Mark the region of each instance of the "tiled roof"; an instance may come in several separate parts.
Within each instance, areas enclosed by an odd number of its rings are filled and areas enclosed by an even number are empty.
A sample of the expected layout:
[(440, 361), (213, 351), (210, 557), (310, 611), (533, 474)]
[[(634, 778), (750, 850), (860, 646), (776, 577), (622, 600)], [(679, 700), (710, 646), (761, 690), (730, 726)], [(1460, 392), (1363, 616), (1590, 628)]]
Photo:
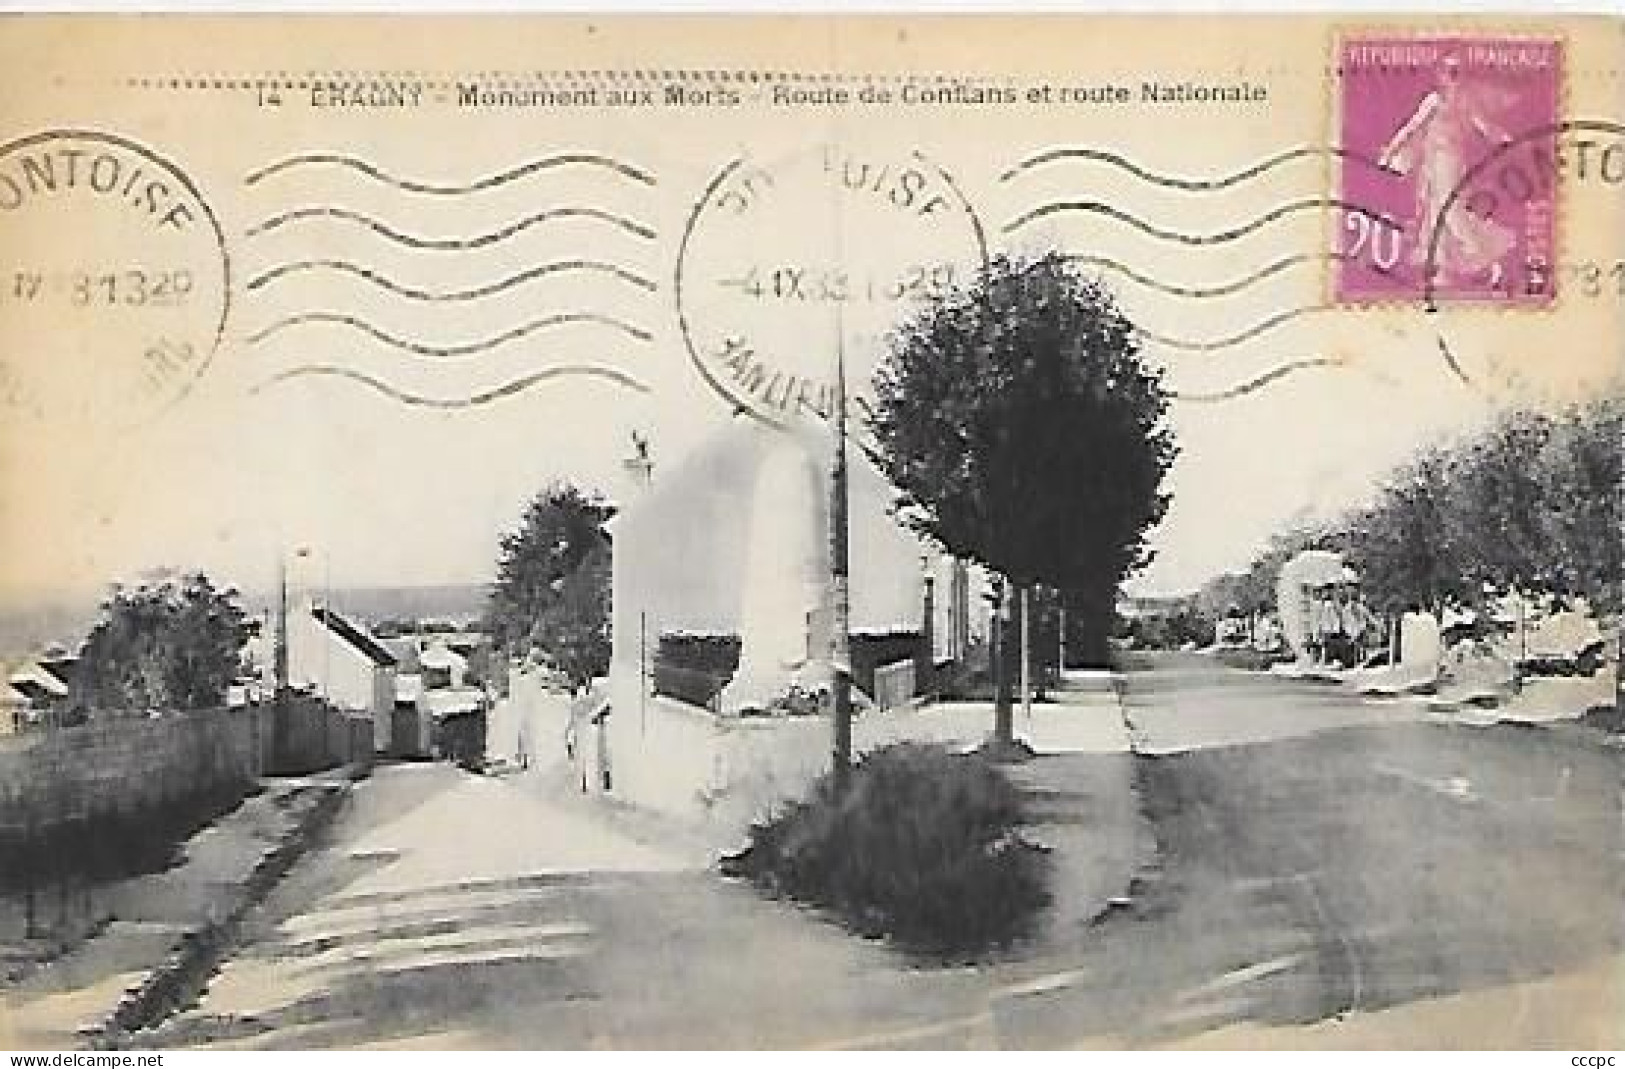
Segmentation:
[(10, 689), (16, 692), (29, 702), (43, 704), (48, 702), (56, 695), (48, 689), (38, 680), (31, 677), (13, 678), (10, 684)]
[(311, 610), (314, 617), (331, 631), (378, 665), (391, 668), (397, 664), (397, 658), (378, 640), (337, 612), (318, 605)]

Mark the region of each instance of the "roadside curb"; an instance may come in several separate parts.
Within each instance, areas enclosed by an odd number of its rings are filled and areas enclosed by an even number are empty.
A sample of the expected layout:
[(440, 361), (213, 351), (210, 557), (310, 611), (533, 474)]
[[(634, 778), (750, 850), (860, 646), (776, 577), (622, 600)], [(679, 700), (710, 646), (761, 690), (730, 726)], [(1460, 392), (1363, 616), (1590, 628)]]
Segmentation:
[(1461, 724), (1477, 727), (1500, 727), (1509, 726), (1540, 729), (1567, 737), (1581, 740), (1608, 750), (1625, 752), (1625, 737), (1584, 723), (1579, 714), (1554, 718), (1519, 716), (1515, 709), (1508, 709), (1502, 700), (1479, 701), (1469, 697), (1449, 697), (1427, 692), (1395, 693), (1352, 689), (1350, 694), (1366, 705), (1386, 706), (1409, 701), (1421, 704), (1434, 723)]
[(338, 816), (355, 782), (367, 774), (365, 766), (350, 766), (342, 778), (310, 782), (301, 789), (319, 792), (309, 808), (258, 860), (237, 888), (223, 916), (186, 930), (163, 960), (138, 982), (127, 987), (121, 999), (102, 1020), (79, 1028), (79, 1036), (84, 1045), (95, 1050), (123, 1049), (136, 1034), (156, 1027), (175, 1014), (194, 1003), (240, 935), (242, 924), (251, 910), (263, 902), (288, 871), (302, 858)]
[(1166, 850), (1147, 801), (1145, 782), (1147, 763), (1155, 758), (1145, 752), (1146, 735), (1131, 715), (1128, 700), (1128, 672), (1113, 672), (1112, 685), (1129, 742), (1128, 755), (1132, 763), (1131, 783), (1138, 826), (1136, 838), (1140, 855), (1123, 895), (1110, 901), (1093, 923), (1104, 923), (1118, 913), (1142, 913), (1150, 909), (1150, 897), (1159, 889), (1166, 870)]

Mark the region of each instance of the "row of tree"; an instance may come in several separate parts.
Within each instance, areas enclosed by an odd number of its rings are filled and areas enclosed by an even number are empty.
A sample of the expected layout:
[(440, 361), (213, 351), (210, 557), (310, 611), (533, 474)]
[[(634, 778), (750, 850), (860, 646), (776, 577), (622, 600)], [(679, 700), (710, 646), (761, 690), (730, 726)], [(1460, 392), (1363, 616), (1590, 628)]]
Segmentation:
[[(1138, 332), (1104, 285), (1055, 252), (1031, 260), (996, 256), (971, 286), (946, 292), (900, 326), (876, 376), (871, 428), (876, 444), (872, 457), (902, 495), (902, 515), (917, 531), (958, 557), (978, 562), (1028, 599), (1039, 586), (1056, 591), (1089, 656), (1103, 656), (1120, 585), (1153, 559), (1147, 538), (1170, 504), (1162, 482), (1178, 451), (1166, 417), (1170, 400), (1159, 375), (1141, 357)], [(1012, 740), (1010, 671), (1001, 664), (1008, 641), (995, 641), (995, 742), (1007, 746)]]
[(1322, 525), (1291, 530), (1275, 537), (1245, 573), (1220, 577), (1202, 591), (1198, 603), (1215, 614), (1234, 608), (1248, 615), (1274, 608), (1276, 578), (1284, 561), (1305, 548), (1340, 551), (1360, 575), (1363, 595), (1372, 608), (1386, 613), (1478, 606), (1492, 593), (1513, 590), (1585, 597), (1599, 613), (1620, 611), (1622, 570), (1621, 448), (1625, 438), (1625, 396), (1616, 390), (1552, 413), (1524, 409), (1508, 412), (1474, 435), (1425, 449), (1385, 479), (1373, 501)]

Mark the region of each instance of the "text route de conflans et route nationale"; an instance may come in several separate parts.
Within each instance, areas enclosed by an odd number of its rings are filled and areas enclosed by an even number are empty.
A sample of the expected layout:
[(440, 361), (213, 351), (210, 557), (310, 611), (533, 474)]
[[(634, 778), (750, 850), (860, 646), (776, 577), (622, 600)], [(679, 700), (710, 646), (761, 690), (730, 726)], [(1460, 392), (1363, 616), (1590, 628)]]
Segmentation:
[(310, 85), (310, 105), (317, 108), (413, 108), (452, 99), (461, 108), (703, 107), (731, 107), (753, 102), (779, 106), (889, 105), (1006, 106), (1012, 105), (1253, 104), (1268, 100), (1268, 87), (1254, 82), (1141, 81), (1137, 87), (1113, 81), (1084, 84), (1037, 83), (1024, 88), (937, 80), (917, 82), (806, 86), (787, 84), (750, 88), (733, 86), (670, 84), (657, 87), (623, 86), (530, 86), (457, 82), (454, 97), (426, 94), (423, 84), (382, 82), (329, 82)]

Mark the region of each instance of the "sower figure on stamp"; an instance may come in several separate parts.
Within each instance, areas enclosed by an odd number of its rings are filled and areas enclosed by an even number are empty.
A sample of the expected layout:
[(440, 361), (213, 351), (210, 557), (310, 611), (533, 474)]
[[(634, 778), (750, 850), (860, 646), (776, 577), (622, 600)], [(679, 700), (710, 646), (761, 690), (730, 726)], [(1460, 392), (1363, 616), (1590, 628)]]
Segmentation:
[(1378, 159), (1379, 166), (1400, 175), (1413, 176), (1418, 232), (1408, 258), (1413, 267), (1424, 267), (1435, 239), (1435, 227), (1443, 233), (1437, 259), (1442, 268), (1461, 275), (1491, 270), (1513, 245), (1513, 236), (1507, 228), (1491, 220), (1474, 216), (1457, 203), (1445, 214), (1443, 208), (1473, 162), (1471, 148), (1474, 134), (1495, 145), (1507, 144), (1511, 137), (1490, 118), (1498, 108), (1492, 95), (1464, 81), (1459, 57), (1452, 55), (1442, 61), (1436, 87), (1423, 96), (1413, 113), (1391, 138)]

